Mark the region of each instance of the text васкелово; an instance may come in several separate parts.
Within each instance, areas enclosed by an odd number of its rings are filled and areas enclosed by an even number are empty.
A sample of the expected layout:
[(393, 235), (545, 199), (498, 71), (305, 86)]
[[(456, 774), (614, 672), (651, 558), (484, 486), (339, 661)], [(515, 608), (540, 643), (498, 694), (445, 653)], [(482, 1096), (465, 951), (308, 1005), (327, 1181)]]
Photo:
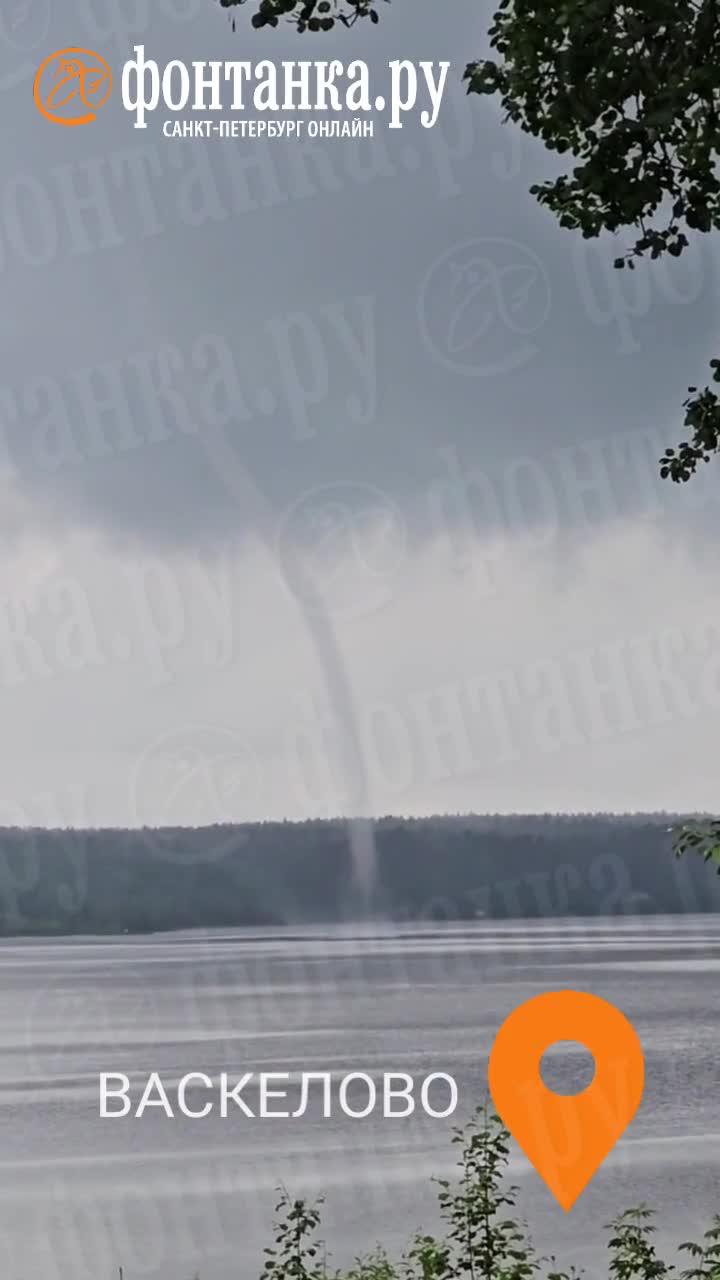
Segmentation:
[[(139, 1118), (149, 1109), (159, 1109), (171, 1120), (178, 1113), (190, 1119), (203, 1119), (214, 1112), (223, 1118), (240, 1113), (249, 1118), (293, 1118), (305, 1114), (311, 1099), (310, 1088), (312, 1082), (322, 1084), (322, 1117), (329, 1118), (333, 1113), (333, 1074), (329, 1072), (297, 1072), (300, 1095), (297, 1110), (281, 1109), (281, 1101), (289, 1102), (289, 1091), (296, 1082), (289, 1072), (247, 1072), (234, 1080), (224, 1071), (216, 1081), (204, 1072), (189, 1072), (173, 1085), (164, 1084), (158, 1072), (151, 1072), (137, 1093), (134, 1109), (131, 1091), (136, 1088), (125, 1073), (101, 1073), (99, 1078), (100, 1118)], [(351, 1118), (362, 1119), (376, 1111), (380, 1102), (384, 1118), (402, 1118), (413, 1114), (416, 1108), (413, 1077), (400, 1071), (382, 1073), (380, 1089), (372, 1076), (363, 1072), (351, 1072), (338, 1078), (337, 1099), (340, 1112)], [(432, 1118), (444, 1119), (455, 1111), (458, 1101), (458, 1086), (452, 1076), (437, 1072), (423, 1078), (419, 1092), (419, 1107)], [(433, 1098), (443, 1106), (433, 1106), (429, 1095), (434, 1085)], [(193, 1100), (198, 1105), (190, 1105), (189, 1093), (200, 1096)], [(171, 1095), (176, 1095), (174, 1108)]]

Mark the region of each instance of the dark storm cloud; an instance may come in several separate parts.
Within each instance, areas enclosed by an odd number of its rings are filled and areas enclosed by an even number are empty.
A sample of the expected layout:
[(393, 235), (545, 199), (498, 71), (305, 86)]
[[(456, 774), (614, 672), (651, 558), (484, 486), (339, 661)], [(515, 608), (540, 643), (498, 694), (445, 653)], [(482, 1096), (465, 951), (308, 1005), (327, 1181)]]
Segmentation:
[[(4, 334), (2, 417), (6, 458), (43, 524), (86, 523), (113, 536), (166, 544), (213, 543), (275, 523), (303, 539), (304, 522), (292, 513), (337, 486), (345, 505), (394, 510), (417, 538), (468, 520), (478, 532), (554, 520), (560, 528), (626, 514), (653, 501), (656, 446), (676, 438), (683, 388), (701, 377), (712, 327), (711, 256), (704, 245), (678, 262), (623, 277), (612, 270), (613, 244), (587, 244), (559, 231), (527, 191), (550, 168), (543, 151), (502, 121), (491, 102), (465, 98), (459, 79), (466, 60), (481, 48), (490, 11), (466, 4), (451, 25), (438, 5), (392, 4), (377, 29), (366, 24), (314, 40), (290, 32), (251, 33), (245, 9), (236, 36), (213, 0), (169, 0), (151, 16), (143, 1), (72, 0), (73, 22), (27, 0), (4, 33), (4, 100), (13, 123), (0, 198), (0, 251), (13, 320)], [(410, 125), (393, 135), (378, 121), (373, 142), (172, 141), (161, 136), (161, 111), (141, 133), (118, 104), (89, 129), (56, 129), (27, 107), (31, 71), (46, 51), (69, 41), (95, 46), (118, 68), (139, 40), (154, 59), (365, 57), (376, 73), (392, 57), (451, 59), (451, 83), (435, 130)], [(240, 495), (211, 444), (217, 431), (230, 443), (246, 483)]]

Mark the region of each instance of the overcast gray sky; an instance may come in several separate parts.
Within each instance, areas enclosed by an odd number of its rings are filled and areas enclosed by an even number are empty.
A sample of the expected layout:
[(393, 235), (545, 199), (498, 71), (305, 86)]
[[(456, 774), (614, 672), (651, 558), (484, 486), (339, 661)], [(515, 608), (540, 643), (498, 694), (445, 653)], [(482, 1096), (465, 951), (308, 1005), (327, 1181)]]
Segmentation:
[[(466, 0), (447, 8), (429, 0), (393, 0), (379, 24), (315, 37), (250, 31), (248, 5), (235, 34), (214, 0), (66, 0), (11, 0), (0, 30), (0, 88), (4, 159), (0, 181), (0, 269), (2, 273), (0, 718), (0, 820), (47, 824), (192, 822), (337, 813), (714, 808), (714, 731), (720, 699), (720, 613), (715, 592), (720, 464), (683, 489), (657, 480), (658, 453), (680, 437), (686, 385), (703, 380), (717, 332), (717, 253), (706, 239), (679, 260), (624, 274), (612, 271), (616, 242), (584, 242), (559, 229), (527, 192), (553, 165), (540, 146), (502, 122), (495, 103), (463, 94), (463, 65), (483, 50), (491, 9)], [(392, 131), (378, 118), (372, 141), (164, 139), (160, 109), (141, 133), (115, 97), (93, 125), (67, 130), (44, 120), (31, 101), (34, 71), (52, 50), (76, 44), (102, 53), (116, 74), (139, 41), (153, 59), (365, 58), (380, 79), (391, 58), (451, 60), (450, 82), (436, 128)]]

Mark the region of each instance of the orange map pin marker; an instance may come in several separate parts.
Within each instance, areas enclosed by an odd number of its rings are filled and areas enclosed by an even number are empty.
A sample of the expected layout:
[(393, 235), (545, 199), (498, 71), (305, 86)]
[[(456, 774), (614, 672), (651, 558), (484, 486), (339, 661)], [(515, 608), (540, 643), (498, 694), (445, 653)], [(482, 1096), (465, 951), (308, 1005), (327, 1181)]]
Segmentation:
[[(489, 1062), (489, 1087), (497, 1112), (561, 1206), (568, 1212), (632, 1120), (642, 1099), (644, 1083), (644, 1059), (641, 1045), (633, 1026), (616, 1007), (595, 995), (567, 990), (541, 994), (518, 1007), (505, 1021), (496, 1035)], [(581, 1042), (595, 1058), (595, 1075), (589, 1086), (577, 1095), (558, 1095), (547, 1088), (540, 1075), (541, 1060), (548, 1047), (561, 1040)]]

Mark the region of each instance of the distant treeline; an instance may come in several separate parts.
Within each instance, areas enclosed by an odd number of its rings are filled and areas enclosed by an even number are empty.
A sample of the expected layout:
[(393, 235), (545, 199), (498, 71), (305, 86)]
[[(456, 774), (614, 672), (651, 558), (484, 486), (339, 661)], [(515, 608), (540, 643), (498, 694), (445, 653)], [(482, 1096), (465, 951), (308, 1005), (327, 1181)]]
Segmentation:
[[(697, 859), (678, 861), (672, 856), (670, 827), (680, 818), (664, 815), (634, 815), (439, 817), (413, 820), (386, 818), (372, 824), (352, 823), (338, 820), (218, 826), (195, 829), (59, 831), (0, 829), (0, 934), (143, 932), (184, 928), (335, 922), (369, 917), (411, 921), (491, 917), (499, 919), (713, 911), (720, 909), (720, 879)], [(361, 876), (351, 852), (353, 842), (363, 851)]]

